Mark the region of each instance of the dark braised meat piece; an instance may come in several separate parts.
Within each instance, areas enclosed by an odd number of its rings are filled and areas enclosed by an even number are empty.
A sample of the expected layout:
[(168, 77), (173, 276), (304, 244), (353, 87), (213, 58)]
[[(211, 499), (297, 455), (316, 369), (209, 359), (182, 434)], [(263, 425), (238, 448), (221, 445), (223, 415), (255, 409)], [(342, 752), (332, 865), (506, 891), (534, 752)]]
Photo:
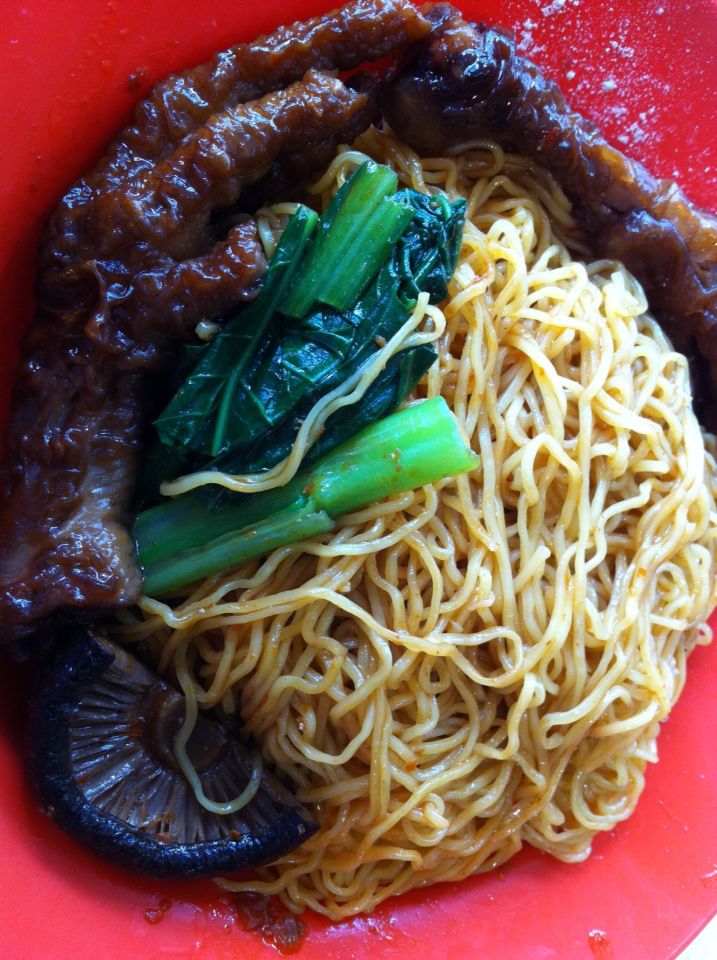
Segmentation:
[(571, 110), (557, 84), (544, 77), (536, 65), (517, 54), (513, 37), (503, 30), (466, 23), (455, 9), (441, 3), (421, 8), (436, 29), (428, 42), (417, 47), (414, 57), (385, 93), (384, 112), (395, 132), (422, 153), (441, 153), (451, 146), (480, 135), (498, 136), (550, 170), (574, 203), (574, 213), (599, 255), (620, 259), (642, 282), (654, 313), (676, 346), (690, 358), (697, 413), (706, 426), (717, 429), (717, 408), (709, 401), (717, 381), (717, 218), (694, 207), (673, 182), (654, 178), (644, 167), (608, 144), (595, 125)]
[[(359, 115), (367, 125), (369, 100), (323, 74), (309, 73), (307, 79), (262, 99), (216, 114), (155, 167), (132, 178), (124, 188), (98, 190), (93, 196), (92, 215), (78, 230), (73, 259), (49, 281), (46, 274), (38, 290), (39, 311), (23, 343), (23, 356), (13, 395), (13, 412), (7, 437), (8, 458), (4, 504), (0, 517), (2, 618), (15, 623), (33, 622), (59, 607), (102, 607), (131, 602), (138, 594), (141, 583), (123, 513), (130, 498), (141, 441), (147, 385), (140, 373), (159, 367), (176, 339), (186, 339), (199, 319), (213, 315), (253, 293), (265, 267), (253, 221), (238, 224), (210, 252), (188, 260), (174, 259), (180, 247), (187, 255), (204, 249), (211, 210), (236, 201), (243, 185), (265, 174), (283, 150), (295, 150), (299, 141), (324, 138), (328, 131), (341, 131)], [(61, 213), (50, 220), (45, 250), (61, 250), (74, 239), (68, 226), (65, 200)]]
[[(239, 204), (243, 210), (256, 210), (263, 204), (288, 198), (296, 185), (305, 183), (319, 170), (323, 170), (336, 156), (338, 148), (342, 143), (351, 144), (372, 123), (379, 119), (378, 99), (382, 83), (376, 75), (367, 72), (353, 75), (347, 85), (367, 96), (367, 105), (364, 111), (360, 111), (339, 131), (340, 137), (328, 129), (318, 141), (305, 141), (292, 150), (284, 153), (277, 159), (268, 173), (242, 193)], [(370, 120), (364, 115), (370, 113)]]
[(216, 54), (211, 60), (176, 77), (170, 77), (156, 85), (147, 99), (138, 106), (134, 122), (113, 145), (98, 169), (109, 178), (162, 157), (188, 133), (207, 121), (217, 111), (254, 99), (269, 91), (280, 89), (304, 76), (309, 69), (330, 70), (351, 70), (367, 61), (375, 61), (427, 35), (430, 29), (429, 23), (409, 0), (354, 0), (345, 6), (309, 20), (282, 27), (269, 35)]
[(423, 36), (430, 26), (407, 0), (360, 0), (340, 10), (216, 55), (209, 63), (159, 84), (136, 112), (134, 122), (111, 146), (96, 168), (69, 190), (50, 219), (42, 244), (36, 288), (38, 312), (24, 339), (6, 438), (7, 457), (0, 485), (0, 620), (6, 625), (0, 643), (22, 635), (53, 614), (86, 609), (94, 612), (135, 601), (142, 585), (125, 516), (132, 493), (151, 389), (149, 374), (170, 364), (177, 341), (189, 338), (198, 319), (214, 316), (258, 291), (265, 264), (252, 219), (241, 220), (221, 239), (214, 235), (215, 212), (234, 205), (246, 186), (316, 171), (340, 142), (350, 141), (375, 118), (375, 95), (348, 87), (313, 68), (352, 68)]
[[(151, 168), (137, 171), (123, 187), (96, 189), (89, 210), (69, 228), (72, 211), (59, 210), (50, 220), (45, 239), (46, 258), (63, 251), (78, 232), (85, 257), (91, 251), (92, 260), (80, 260), (75, 248), (69, 258), (71, 265), (58, 269), (55, 263), (41, 275), (37, 290), (41, 305), (55, 311), (80, 301), (95, 305), (97, 282), (103, 287), (112, 312), (109, 324), (95, 312), (89, 327), (85, 323), (84, 334), (114, 353), (123, 354), (122, 366), (147, 366), (168, 339), (187, 338), (200, 318), (215, 315), (240, 300), (253, 296), (266, 266), (252, 220), (235, 225), (226, 238), (212, 246), (211, 221), (212, 212), (235, 204), (245, 186), (261, 180), (283, 154), (291, 156), (296, 150), (370, 125), (375, 108), (371, 99), (323, 73), (311, 70), (304, 79), (282, 90), (214, 114)], [(91, 290), (87, 291), (87, 274), (91, 274)]]

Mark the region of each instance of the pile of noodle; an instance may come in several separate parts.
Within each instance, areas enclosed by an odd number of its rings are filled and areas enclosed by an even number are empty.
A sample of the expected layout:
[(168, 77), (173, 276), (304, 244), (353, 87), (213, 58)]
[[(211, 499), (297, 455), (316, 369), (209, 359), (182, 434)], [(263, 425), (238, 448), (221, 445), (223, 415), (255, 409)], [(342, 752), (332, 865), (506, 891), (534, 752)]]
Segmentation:
[[(278, 894), (290, 909), (313, 908), (335, 919), (354, 914), (408, 888), (459, 878), (503, 863), (526, 842), (570, 863), (588, 857), (593, 836), (630, 816), (642, 789), (645, 765), (656, 758), (656, 734), (683, 687), (688, 653), (711, 636), (704, 622), (715, 602), (716, 469), (691, 407), (687, 365), (650, 317), (641, 288), (619, 263), (576, 261), (561, 240), (572, 232), (569, 204), (549, 175), (488, 141), (469, 144), (450, 157), (421, 161), (388, 133), (371, 132), (337, 158), (313, 192), (323, 204), (367, 154), (394, 167), (405, 185), (469, 199), (464, 243), (448, 300), (437, 310), (421, 302), (402, 336), (435, 340), (440, 359), (419, 387), (415, 397), (443, 395), (482, 461), (475, 472), (395, 497), (343, 518), (335, 533), (283, 549), (193, 587), (172, 606), (144, 599), (136, 622), (120, 628), (123, 639), (146, 640), (162, 671), (177, 678), (192, 704), (239, 713), (267, 763), (278, 769), (321, 822), (318, 833), (287, 857), (230, 888)], [(266, 236), (278, 227), (288, 209), (275, 208), (261, 222)]]

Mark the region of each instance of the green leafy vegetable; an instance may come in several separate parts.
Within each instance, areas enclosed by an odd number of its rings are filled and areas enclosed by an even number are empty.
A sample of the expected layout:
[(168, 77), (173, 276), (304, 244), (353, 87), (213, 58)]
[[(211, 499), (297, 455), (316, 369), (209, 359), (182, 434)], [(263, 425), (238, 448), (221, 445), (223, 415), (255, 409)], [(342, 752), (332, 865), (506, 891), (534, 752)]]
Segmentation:
[[(319, 398), (355, 374), (404, 323), (423, 289), (435, 304), (445, 298), (461, 240), (466, 203), (405, 190), (395, 193), (396, 177), (389, 169), (370, 163), (361, 167), (338, 193), (319, 222), (314, 213), (301, 206), (282, 235), (259, 299), (238, 311), (211, 345), (200, 347), (185, 380), (156, 424), (161, 442), (150, 452), (141, 481), (142, 502), (149, 503), (162, 480), (198, 469), (217, 469), (235, 473), (254, 473), (271, 467), (289, 454), (300, 424)], [(164, 502), (140, 514), (134, 527), (139, 546), (147, 562), (158, 562), (177, 551), (193, 548), (234, 528), (247, 498), (211, 484), (197, 492)], [(395, 410), (437, 357), (432, 347), (422, 346), (395, 354), (358, 403), (340, 408), (326, 423), (322, 436), (305, 457), (305, 468), (371, 423)], [(347, 285), (359, 262), (373, 264), (362, 273), (360, 297), (347, 308), (326, 305), (336, 278), (341, 275), (340, 287)], [(377, 222), (377, 211), (386, 211), (386, 202), (405, 211), (403, 232), (398, 240)], [(287, 316), (287, 303), (298, 298), (297, 291), (313, 305), (304, 317)]]
[[(431, 346), (422, 345), (395, 355), (364, 395), (360, 403), (339, 409), (327, 420), (323, 434), (308, 452), (303, 465), (308, 466), (369, 425), (393, 412), (412, 390), (437, 358)], [(187, 494), (166, 500), (163, 504), (144, 511), (137, 518), (134, 530), (137, 541), (152, 559), (162, 557), (162, 552), (156, 545), (162, 545), (169, 554), (200, 544), (204, 536), (203, 529), (212, 525), (211, 514), (233, 509), (247, 498), (217, 485), (212, 485), (197, 493)], [(287, 456), (290, 452), (292, 440), (283, 430), (267, 436), (256, 452), (256, 459), (249, 464), (249, 472), (257, 472)], [(238, 472), (228, 459), (221, 467), (228, 472)], [(225, 523), (220, 520), (219, 529), (225, 530)], [(199, 516), (202, 523), (195, 522)]]
[[(178, 476), (189, 467), (189, 452), (185, 447), (177, 445), (167, 446), (156, 434), (141, 462), (135, 492), (135, 504), (142, 508), (157, 500), (160, 484), (169, 477)], [(171, 389), (178, 390), (183, 381), (187, 379), (203, 355), (209, 348), (209, 344), (182, 344), (171, 377)]]
[[(291, 284), (301, 263), (301, 256), (318, 221), (316, 213), (302, 205), (286, 227), (272, 259), (260, 297), (234, 316), (208, 348), (155, 424), (160, 440), (167, 446), (176, 446), (212, 453), (216, 434), (221, 429), (232, 390), (253, 358), (275, 313)], [(209, 432), (210, 415), (219, 402), (219, 423)]]
[[(313, 212), (301, 206), (284, 231), (258, 300), (238, 311), (208, 348), (155, 424), (161, 443), (175, 452), (170, 456), (152, 455), (158, 469), (151, 474), (161, 480), (177, 474), (168, 471), (161, 477), (161, 463), (190, 470), (222, 467), (230, 461), (234, 470), (244, 472), (257, 460), (256, 443), (270, 436), (277, 451), (291, 445), (300, 422), (319, 397), (346, 379), (378, 349), (376, 340), (389, 339), (404, 322), (420, 290), (427, 289), (435, 303), (444, 297), (460, 243), (465, 205), (462, 200), (450, 205), (444, 198), (423, 196), (412, 190), (395, 191), (397, 177), (390, 169), (367, 162), (356, 171), (334, 198), (319, 222)], [(340, 301), (333, 296), (332, 290), (352, 291), (353, 278), (360, 278), (361, 297)], [(288, 316), (298, 301), (322, 304), (301, 317)], [(281, 424), (281, 443), (273, 434)], [(333, 299), (341, 308), (326, 306)], [(383, 213), (394, 211), (385, 223)], [(400, 210), (399, 221), (390, 219)]]
[[(438, 357), (432, 347), (423, 345), (395, 354), (363, 396), (360, 403), (340, 408), (327, 419), (322, 435), (306, 454), (304, 464), (313, 462), (372, 422), (394, 411), (417, 384), (424, 374)], [(293, 442), (293, 433), (282, 426), (266, 435), (256, 444), (249, 457), (241, 451), (233, 457), (232, 453), (214, 462), (218, 469), (231, 473), (255, 473), (268, 468), (289, 455)]]
[(394, 269), (401, 279), (401, 296), (406, 301), (416, 299), (420, 292), (427, 291), (430, 296), (430, 302), (436, 304), (445, 299), (461, 246), (466, 207), (466, 202), (460, 199), (451, 203), (442, 195), (429, 196), (413, 190), (407, 190), (397, 193), (395, 199), (400, 202), (410, 204), (414, 211), (414, 220), (397, 248)]
[[(222, 487), (203, 488), (211, 492), (211, 498), (192, 493), (170, 499), (139, 514), (134, 527), (134, 534), (142, 554), (152, 561), (202, 543), (208, 534), (210, 538), (236, 526), (236, 518), (241, 516), (248, 496), (230, 492)], [(428, 346), (419, 346), (395, 356), (364, 396), (361, 403), (337, 411), (327, 422), (323, 435), (311, 449), (303, 463), (308, 466), (357, 433), (367, 425), (391, 413), (414, 387), (435, 359), (435, 352)], [(252, 473), (288, 454), (291, 443), (280, 433), (276, 438), (267, 438), (265, 452), (259, 451), (252, 465)]]
[(365, 288), (389, 256), (396, 242), (413, 217), (411, 208), (397, 203), (389, 197), (396, 192), (397, 176), (391, 169), (369, 161), (363, 164), (333, 197), (307, 257), (300, 281), (282, 307), (283, 314), (299, 319), (305, 317), (318, 301), (341, 311), (351, 308)]
[(480, 460), (465, 444), (455, 420), (442, 397), (415, 404), (374, 423), (299, 474), (286, 486), (242, 498), (229, 510), (210, 512), (195, 501), (185, 510), (184, 525), (193, 524), (201, 529), (201, 546), (179, 550), (176, 538), (172, 537), (171, 553), (156, 542), (148, 542), (137, 536), (140, 562), (145, 572), (144, 591), (150, 595), (161, 595), (281, 546), (331, 530), (338, 517), (388, 496), (474, 469)]
[[(427, 290), (433, 303), (445, 298), (461, 239), (465, 205), (463, 201), (451, 204), (410, 191), (397, 194), (416, 216), (396, 245), (389, 260), (352, 310), (340, 314), (322, 307), (301, 321), (285, 321), (269, 330), (263, 348), (245, 370), (244, 380), (235, 389), (226, 423), (225, 443), (226, 451), (206, 466), (240, 474), (275, 465), (290, 449), (300, 424), (318, 399), (343, 382), (379, 349), (378, 344), (391, 338), (405, 322), (421, 289)], [(268, 450), (275, 451), (269, 459)]]

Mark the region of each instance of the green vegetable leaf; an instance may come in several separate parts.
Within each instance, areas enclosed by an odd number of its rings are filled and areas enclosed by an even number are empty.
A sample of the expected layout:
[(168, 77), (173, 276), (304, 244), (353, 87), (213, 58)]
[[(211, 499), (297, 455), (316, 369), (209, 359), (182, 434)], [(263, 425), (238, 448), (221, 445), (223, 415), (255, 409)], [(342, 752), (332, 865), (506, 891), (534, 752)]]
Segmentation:
[(462, 199), (450, 202), (442, 195), (429, 196), (409, 189), (396, 194), (395, 199), (412, 207), (414, 211), (414, 221), (398, 246), (395, 268), (401, 280), (401, 295), (407, 300), (415, 300), (420, 292), (428, 291), (431, 303), (436, 304), (447, 298), (448, 284), (454, 271), (462, 240), (467, 202)]
[[(195, 547), (236, 527), (242, 518), (247, 523), (247, 502), (257, 498), (235, 493), (218, 486), (207, 486), (198, 491), (170, 499), (139, 514), (135, 523), (134, 534), (141, 554), (149, 562), (154, 563), (178, 552)], [(304, 462), (308, 467), (372, 423), (392, 413), (412, 390), (436, 358), (435, 352), (426, 344), (395, 355), (363, 397), (362, 402), (339, 410), (328, 419), (322, 436), (309, 452)], [(280, 431), (277, 436), (268, 438), (257, 453), (257, 458), (250, 466), (252, 472), (258, 472), (269, 462), (284, 458), (290, 451), (290, 440)], [(286, 487), (276, 489), (277, 505), (284, 503)], [(228, 472), (233, 472), (231, 463), (225, 463)]]
[[(405, 321), (420, 290), (426, 289), (434, 303), (445, 298), (461, 239), (465, 207), (463, 200), (450, 204), (442, 198), (432, 198), (410, 190), (398, 194), (416, 215), (396, 244), (392, 256), (352, 310), (341, 313), (322, 307), (299, 321), (284, 318), (273, 325), (262, 348), (234, 392), (226, 419), (222, 454), (206, 466), (244, 474), (257, 469), (257, 442), (268, 440), (272, 448), (289, 450), (302, 420), (317, 400), (344, 381), (379, 349), (378, 343), (389, 340)], [(273, 432), (282, 424), (283, 443), (275, 444)], [(270, 460), (262, 458), (262, 466), (273, 466), (281, 457)]]
[[(217, 469), (235, 473), (254, 473), (271, 467), (288, 455), (301, 423), (318, 399), (355, 374), (405, 322), (420, 292), (427, 291), (432, 303), (444, 299), (460, 246), (466, 203), (397, 189), (393, 171), (370, 162), (362, 165), (337, 194), (322, 218), (301, 206), (284, 231), (257, 301), (236, 311), (212, 344), (199, 347), (173, 397), (156, 422), (158, 438), (144, 463), (139, 486), (140, 503), (153, 503), (160, 481), (199, 469)], [(324, 434), (305, 459), (308, 465), (370, 423), (394, 410), (435, 359), (434, 351), (426, 346), (394, 356), (359, 403), (339, 410), (326, 424)], [(137, 523), (140, 532), (147, 521), (150, 534), (186, 508), (179, 499), (140, 514)], [(237, 498), (219, 486), (207, 486), (191, 501), (232, 510)]]
[[(305, 465), (311, 464), (373, 422), (392, 413), (412, 390), (437, 358), (435, 351), (429, 345), (421, 345), (394, 355), (358, 403), (341, 408), (329, 417), (320, 438), (309, 450), (304, 460)], [(212, 465), (217, 469), (230, 473), (256, 473), (266, 469), (289, 455), (293, 444), (293, 432), (281, 426), (260, 439), (251, 451), (236, 451), (216, 460)], [(237, 496), (221, 487), (212, 485), (203, 488), (196, 494), (204, 504), (215, 509), (229, 505)], [(306, 404), (299, 412), (299, 416), (307, 414)]]
[[(301, 263), (301, 255), (318, 221), (316, 213), (302, 205), (287, 225), (268, 270), (261, 293), (253, 303), (236, 313), (206, 350), (192, 372), (154, 424), (161, 441), (166, 445), (205, 451), (208, 444), (212, 446), (215, 433), (222, 434), (231, 397), (243, 371), (254, 355), (281, 300), (286, 294)], [(213, 412), (217, 412), (217, 422), (209, 440), (206, 434)]]

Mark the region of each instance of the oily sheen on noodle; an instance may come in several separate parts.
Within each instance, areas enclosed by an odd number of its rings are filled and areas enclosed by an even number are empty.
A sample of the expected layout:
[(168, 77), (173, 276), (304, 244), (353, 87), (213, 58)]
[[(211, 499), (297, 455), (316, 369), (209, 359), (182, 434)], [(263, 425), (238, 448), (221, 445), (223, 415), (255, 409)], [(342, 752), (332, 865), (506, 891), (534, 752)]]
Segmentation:
[[(392, 164), (407, 185), (469, 199), (464, 246), (446, 304), (424, 318), (423, 336), (436, 339), (440, 360), (421, 383), (417, 396), (444, 395), (482, 461), (472, 474), (398, 496), (343, 519), (336, 533), (284, 549), (196, 586), (172, 606), (144, 598), (137, 619), (118, 628), (123, 639), (146, 640), (162, 671), (175, 676), (198, 707), (238, 712), (265, 756), (294, 784), (300, 800), (315, 806), (321, 829), (308, 842), (252, 880), (224, 885), (278, 894), (293, 911), (309, 906), (335, 919), (370, 909), (386, 897), (416, 886), (457, 879), (504, 862), (527, 842), (569, 862), (588, 857), (592, 837), (630, 816), (642, 789), (645, 764), (656, 759), (656, 736), (684, 684), (687, 655), (695, 644), (711, 639), (704, 621), (715, 603), (716, 464), (691, 408), (687, 365), (650, 317), (641, 287), (618, 263), (581, 263), (561, 241), (573, 228), (568, 203), (548, 174), (490, 142), (469, 143), (450, 157), (421, 161), (390, 134), (371, 131), (336, 159), (314, 192), (323, 204), (365, 155)], [(264, 235), (280, 220), (281, 207), (264, 218)]]

